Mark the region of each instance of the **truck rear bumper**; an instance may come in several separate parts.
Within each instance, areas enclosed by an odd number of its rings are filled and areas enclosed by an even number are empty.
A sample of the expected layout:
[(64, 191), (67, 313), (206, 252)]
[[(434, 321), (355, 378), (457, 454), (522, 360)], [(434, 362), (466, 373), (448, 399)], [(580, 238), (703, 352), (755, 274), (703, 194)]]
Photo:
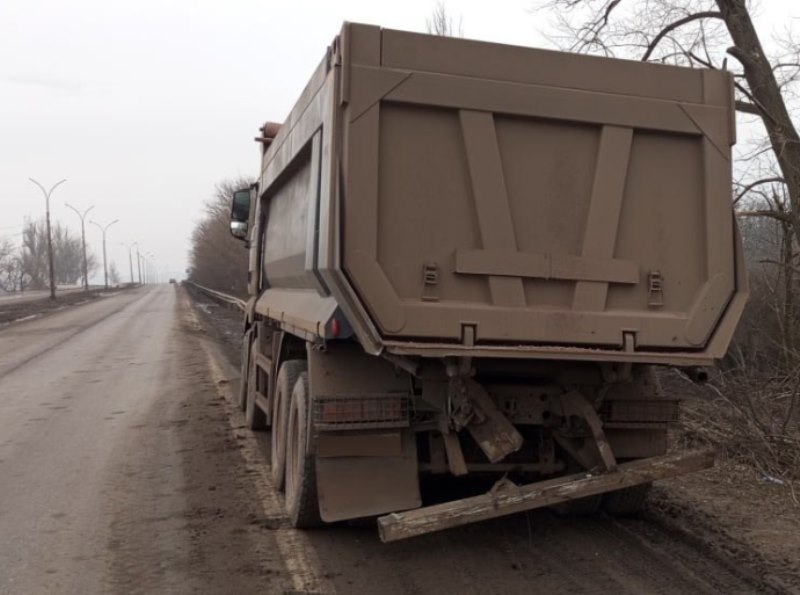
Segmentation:
[(385, 542), (393, 541), (528, 510), (544, 507), (705, 469), (713, 466), (715, 457), (714, 450), (701, 450), (683, 453), (671, 454), (620, 464), (616, 471), (598, 475), (582, 473), (521, 486), (504, 479), (499, 482), (485, 494), (399, 513), (394, 513), (379, 517), (378, 524), (381, 540)]

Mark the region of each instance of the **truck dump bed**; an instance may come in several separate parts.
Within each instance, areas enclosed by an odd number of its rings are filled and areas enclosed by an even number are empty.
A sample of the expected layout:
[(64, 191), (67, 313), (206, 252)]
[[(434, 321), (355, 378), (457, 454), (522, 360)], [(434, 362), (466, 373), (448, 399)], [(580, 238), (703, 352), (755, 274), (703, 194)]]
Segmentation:
[(702, 365), (724, 354), (745, 299), (746, 283), (731, 202), (730, 146), (735, 142), (731, 77), (727, 73), (639, 63), (387, 30), (347, 24), (264, 157), (260, 193), (266, 197), (265, 273), (270, 286), (260, 297), (257, 309), (307, 333), (329, 336), (334, 316), (372, 353), (388, 350), (400, 354), (570, 358)]

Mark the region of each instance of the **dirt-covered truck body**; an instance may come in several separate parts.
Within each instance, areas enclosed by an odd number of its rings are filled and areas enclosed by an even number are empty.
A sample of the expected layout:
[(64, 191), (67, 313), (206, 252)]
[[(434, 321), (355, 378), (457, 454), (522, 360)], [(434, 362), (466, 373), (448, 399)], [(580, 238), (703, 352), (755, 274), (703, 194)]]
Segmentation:
[[(529, 485), (539, 496), (526, 499), (524, 509), (577, 499), (589, 509), (604, 498), (608, 510), (633, 508), (648, 481), (708, 464), (707, 457), (665, 458), (667, 425), (678, 416), (678, 399), (662, 394), (650, 365), (705, 366), (724, 355), (746, 299), (744, 266), (731, 204), (731, 147), (735, 140), (732, 82), (728, 73), (630, 62), (387, 30), (348, 23), (333, 43), (284, 124), (262, 127), (262, 167), (257, 185), (234, 198), (232, 229), (250, 243), (250, 296), (246, 325), (241, 400), (252, 426), (272, 424), (273, 474), (278, 488), (286, 484), (289, 515), (298, 526), (419, 508), (421, 474), (496, 474)], [(384, 539), (403, 537), (428, 508), (381, 518)], [(607, 483), (601, 489), (580, 484), (587, 470)], [(549, 484), (564, 492), (557, 499), (538, 493)], [(425, 525), (427, 531), (454, 524), (452, 518)]]

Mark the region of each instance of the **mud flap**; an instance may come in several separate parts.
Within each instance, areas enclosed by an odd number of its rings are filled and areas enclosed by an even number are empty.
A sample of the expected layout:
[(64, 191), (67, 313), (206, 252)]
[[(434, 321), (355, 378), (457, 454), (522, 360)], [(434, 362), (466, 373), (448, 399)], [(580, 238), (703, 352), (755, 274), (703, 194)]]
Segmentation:
[[(392, 511), (412, 509), (421, 506), (419, 486), (416, 443), (414, 435), (398, 432), (373, 432), (368, 434), (321, 434), (318, 439), (316, 464), (317, 484), (321, 518), (328, 522), (372, 516)], [(375, 456), (358, 456), (370, 452)]]
[(615, 471), (598, 475), (584, 473), (518, 486), (506, 479), (501, 480), (488, 492), (481, 495), (409, 511), (390, 514), (377, 519), (381, 540), (385, 542), (398, 540), (519, 512), (548, 506), (705, 469), (714, 466), (715, 451), (704, 450), (691, 452), (672, 454), (620, 464)]

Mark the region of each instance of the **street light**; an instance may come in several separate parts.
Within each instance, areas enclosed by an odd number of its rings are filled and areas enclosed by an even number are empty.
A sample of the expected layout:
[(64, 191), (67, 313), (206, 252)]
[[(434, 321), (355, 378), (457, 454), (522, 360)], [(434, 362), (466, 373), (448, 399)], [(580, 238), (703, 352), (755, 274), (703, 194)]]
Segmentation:
[(49, 274), (50, 290), (50, 299), (55, 299), (55, 281), (54, 270), (53, 253), (51, 232), (50, 213), (50, 197), (55, 188), (66, 181), (66, 179), (62, 179), (51, 187), (49, 191), (44, 188), (39, 182), (32, 178), (28, 179), (41, 189), (46, 199), (46, 221), (47, 227), (48, 249)]
[(140, 273), (140, 283), (147, 285), (148, 283), (147, 257), (146, 254), (140, 254), (137, 247), (137, 255), (139, 259)]
[(84, 287), (87, 292), (89, 290), (88, 277), (88, 268), (86, 251), (85, 230), (85, 218), (89, 211), (93, 209), (93, 205), (88, 207), (82, 214), (74, 207), (66, 202), (64, 205), (74, 211), (80, 217), (81, 221), (82, 244), (83, 258), (83, 267)]
[(106, 291), (108, 288), (108, 273), (107, 269), (106, 246), (106, 235), (107, 229), (118, 221), (118, 218), (103, 226), (95, 221), (89, 221), (96, 226), (102, 231), (103, 247), (103, 254), (104, 276), (104, 284)]
[(137, 261), (138, 277), (139, 285), (142, 285), (142, 274), (141, 257), (140, 255), (138, 242), (136, 243), (137, 255)]
[(155, 258), (152, 252), (147, 252), (145, 261), (147, 274), (147, 282), (151, 284), (155, 283), (155, 271), (154, 260)]
[[(137, 246), (138, 251), (138, 242), (133, 242), (129, 244), (125, 243), (126, 242), (121, 242), (120, 244), (127, 247), (129, 251), (129, 256), (130, 278), (130, 282), (132, 286), (134, 283), (134, 279), (132, 263), (132, 250), (133, 246)], [(137, 267), (138, 265), (138, 252), (137, 254)], [(140, 282), (141, 284), (141, 279)]]

